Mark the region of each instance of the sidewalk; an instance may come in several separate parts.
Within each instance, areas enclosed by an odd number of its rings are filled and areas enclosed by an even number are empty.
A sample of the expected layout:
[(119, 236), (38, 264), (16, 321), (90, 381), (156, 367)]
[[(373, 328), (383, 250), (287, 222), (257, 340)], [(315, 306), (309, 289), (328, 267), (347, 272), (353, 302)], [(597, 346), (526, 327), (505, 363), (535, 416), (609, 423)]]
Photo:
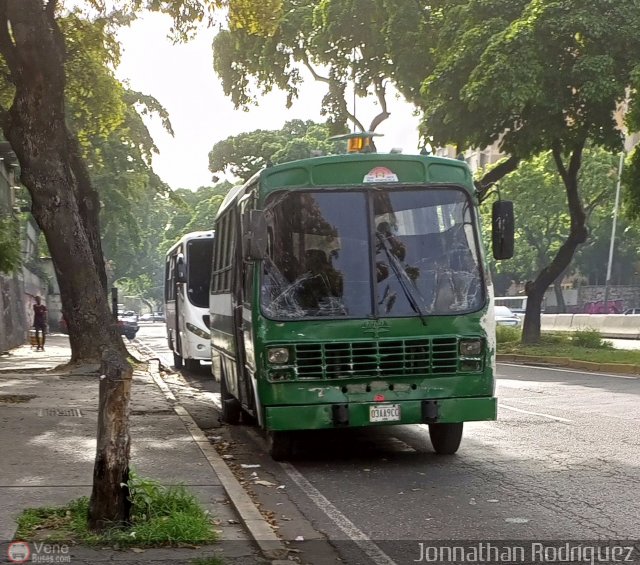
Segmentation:
[[(98, 396), (97, 375), (57, 373), (50, 370), (70, 359), (70, 350), (66, 335), (48, 335), (45, 352), (35, 352), (27, 344), (0, 357), (0, 444), (3, 448), (0, 460), (0, 563), (8, 562), (5, 542), (14, 538), (15, 520), (22, 510), (30, 507), (62, 505), (74, 498), (90, 495), (94, 460)], [(137, 370), (134, 374), (131, 413), (131, 465), (141, 475), (158, 480), (165, 485), (181, 483), (196, 495), (216, 520), (221, 542), (202, 548), (165, 548), (121, 551), (75, 547), (71, 548), (71, 564), (115, 561), (122, 563), (190, 563), (194, 560), (218, 555), (225, 565), (266, 563), (233, 509), (218, 476), (166, 396), (149, 373)]]

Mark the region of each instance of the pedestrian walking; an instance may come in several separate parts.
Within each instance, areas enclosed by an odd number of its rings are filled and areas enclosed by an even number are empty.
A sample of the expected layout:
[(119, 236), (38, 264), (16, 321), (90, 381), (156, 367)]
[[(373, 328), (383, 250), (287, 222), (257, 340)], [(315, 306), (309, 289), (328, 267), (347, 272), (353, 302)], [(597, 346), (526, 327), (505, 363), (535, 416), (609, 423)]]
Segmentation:
[(41, 303), (41, 297), (36, 295), (35, 299), (36, 303), (33, 305), (34, 315), (33, 327), (36, 335), (37, 351), (44, 351), (48, 318), (47, 307)]

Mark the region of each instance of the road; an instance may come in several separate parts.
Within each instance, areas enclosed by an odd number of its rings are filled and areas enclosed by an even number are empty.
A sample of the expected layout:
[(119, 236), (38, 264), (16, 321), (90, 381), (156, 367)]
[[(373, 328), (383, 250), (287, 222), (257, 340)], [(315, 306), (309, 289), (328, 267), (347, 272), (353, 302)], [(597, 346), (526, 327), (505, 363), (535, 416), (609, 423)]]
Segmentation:
[[(498, 366), (499, 421), (466, 424), (462, 447), (455, 457), (439, 457), (431, 450), (425, 426), (405, 426), (303, 434), (296, 443), (296, 458), (290, 463), (274, 463), (266, 454), (263, 436), (252, 426), (218, 427), (213, 409), (220, 396), (207, 367), (197, 374), (182, 372), (190, 387), (182, 396), (198, 422), (216, 441), (224, 441), (236, 464), (261, 465), (250, 470), (239, 470), (251, 485), (251, 471), (274, 484), (270, 487), (252, 485), (251, 489), (266, 511), (272, 511), (283, 538), (293, 540), (303, 531), (305, 540), (313, 539), (313, 530), (320, 531), (347, 563), (404, 564), (420, 559), (420, 543), (435, 540), (543, 540), (640, 539), (640, 379), (635, 377), (503, 364)], [(140, 329), (139, 339), (169, 365), (172, 359), (166, 348), (163, 325), (157, 324)]]

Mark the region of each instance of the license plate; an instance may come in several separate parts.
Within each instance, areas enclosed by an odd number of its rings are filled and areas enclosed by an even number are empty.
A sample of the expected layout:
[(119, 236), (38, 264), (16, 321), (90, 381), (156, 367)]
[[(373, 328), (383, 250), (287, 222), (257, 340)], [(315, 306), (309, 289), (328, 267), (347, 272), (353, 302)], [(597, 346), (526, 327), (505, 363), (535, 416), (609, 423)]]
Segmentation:
[(378, 405), (370, 406), (370, 412), (369, 416), (370, 422), (376, 422), (399, 421), (401, 418), (400, 405), (394, 404), (382, 404)]

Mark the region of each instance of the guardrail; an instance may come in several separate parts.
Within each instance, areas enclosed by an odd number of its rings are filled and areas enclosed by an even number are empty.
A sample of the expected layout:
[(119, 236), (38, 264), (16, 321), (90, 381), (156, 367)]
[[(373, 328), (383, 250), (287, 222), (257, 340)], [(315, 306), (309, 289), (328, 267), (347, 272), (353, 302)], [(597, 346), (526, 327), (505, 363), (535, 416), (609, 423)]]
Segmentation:
[(591, 329), (599, 331), (603, 337), (616, 338), (640, 339), (640, 315), (567, 314), (541, 314), (541, 331), (573, 331)]

